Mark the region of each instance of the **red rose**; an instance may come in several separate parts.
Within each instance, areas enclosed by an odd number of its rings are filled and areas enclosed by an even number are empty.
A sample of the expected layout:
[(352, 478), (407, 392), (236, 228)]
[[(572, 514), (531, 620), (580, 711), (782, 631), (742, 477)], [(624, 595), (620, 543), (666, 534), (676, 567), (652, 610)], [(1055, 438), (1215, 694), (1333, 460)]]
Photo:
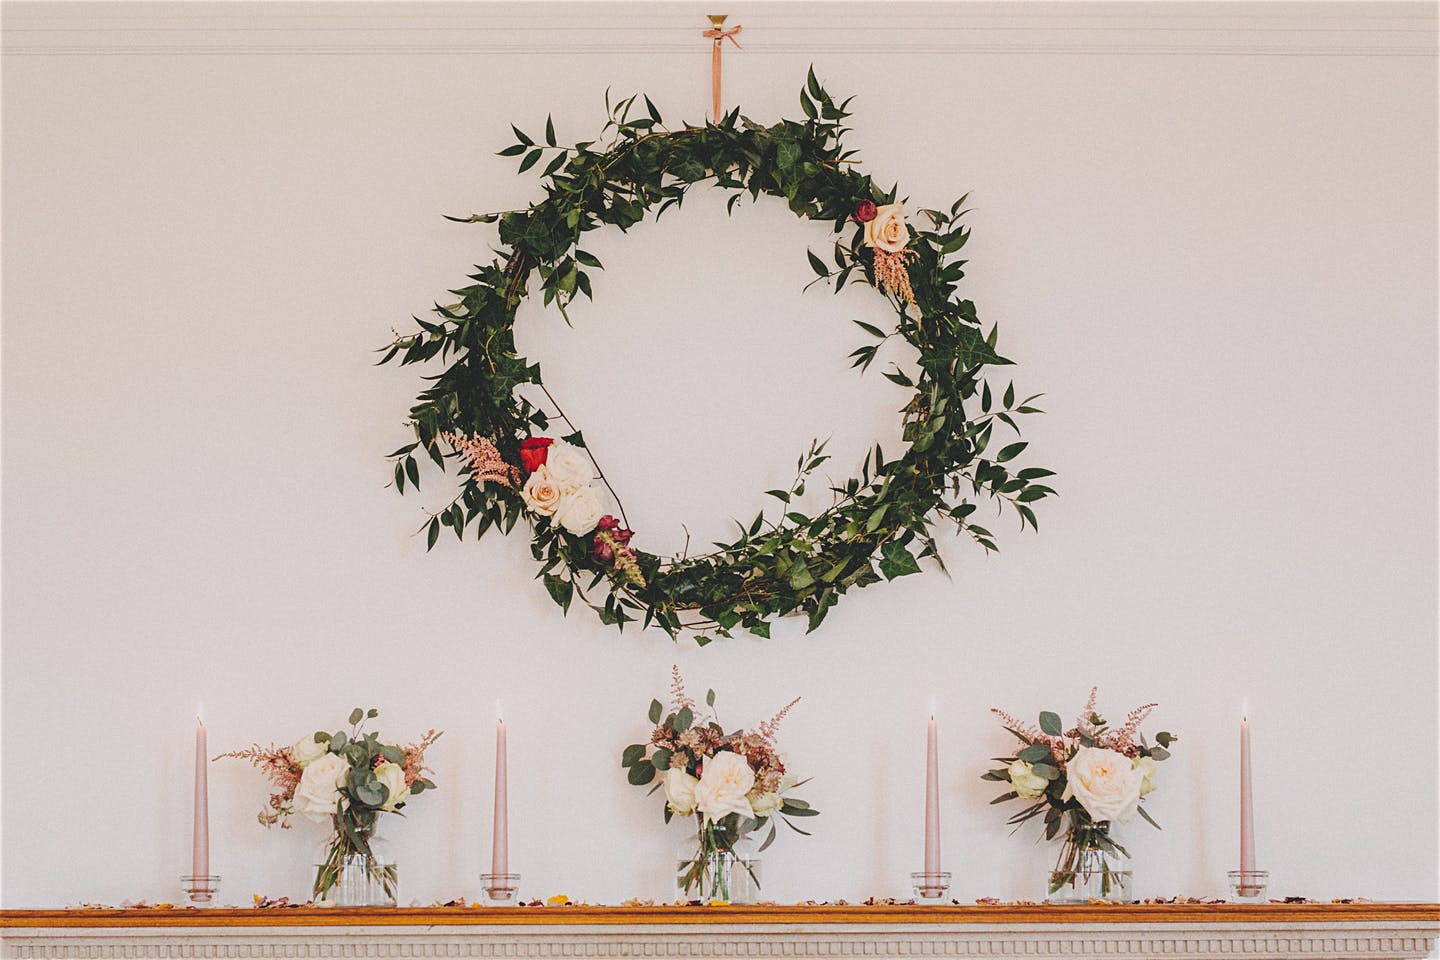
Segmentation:
[(526, 473), (532, 473), (547, 460), (548, 448), (553, 442), (552, 438), (540, 437), (532, 437), (523, 441), (520, 445), (519, 452)]
[(857, 203), (854, 214), (854, 218), (857, 222), (864, 223), (875, 219), (877, 212), (877, 206), (873, 201), (866, 199)]

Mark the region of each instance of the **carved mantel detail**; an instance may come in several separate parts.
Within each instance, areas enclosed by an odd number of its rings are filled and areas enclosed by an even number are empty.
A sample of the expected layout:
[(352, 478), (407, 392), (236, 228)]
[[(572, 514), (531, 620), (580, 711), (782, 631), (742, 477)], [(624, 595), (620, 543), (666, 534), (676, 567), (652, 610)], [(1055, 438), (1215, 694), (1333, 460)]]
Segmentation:
[(50, 960), (153, 957), (258, 958), (639, 958), (817, 958), (871, 956), (977, 958), (1232, 958), (1323, 958), (1327, 960), (1395, 960), (1431, 957), (1440, 929), (1440, 905), (1357, 904), (1284, 906), (1190, 905), (1103, 907), (870, 907), (402, 909), (398, 910), (0, 911), (5, 957)]

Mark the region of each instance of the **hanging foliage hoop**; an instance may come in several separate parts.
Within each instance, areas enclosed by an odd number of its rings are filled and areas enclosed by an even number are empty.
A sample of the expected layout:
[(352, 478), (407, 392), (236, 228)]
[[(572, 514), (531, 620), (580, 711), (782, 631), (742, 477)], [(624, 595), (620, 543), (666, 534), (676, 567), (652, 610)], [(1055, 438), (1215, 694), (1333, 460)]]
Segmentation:
[[(458, 496), (422, 526), (432, 548), (446, 527), (457, 537), (512, 531), (523, 518), (547, 593), (566, 611), (579, 599), (609, 625), (654, 624), (675, 637), (686, 631), (702, 645), (740, 629), (768, 638), (772, 618), (800, 613), (813, 631), (844, 592), (920, 571), (919, 560), (929, 558), (943, 569), (932, 527), (948, 522), (989, 552), (998, 549), (991, 531), (975, 522), (978, 503), (992, 500), (1034, 529), (1034, 503), (1054, 494), (1046, 468), (1016, 466), (1026, 441), (991, 442), (997, 425), (1018, 435), (1017, 417), (1037, 412), (1034, 396), (1018, 400), (1013, 384), (993, 390), (984, 372), (1011, 363), (996, 352), (996, 328), (983, 329), (973, 303), (956, 293), (966, 262), (956, 257), (968, 240), (963, 197), (945, 210), (923, 209), (924, 229), (907, 221), (895, 187), (883, 191), (841, 144), (849, 100), (837, 104), (810, 71), (800, 99), (805, 118), (762, 126), (732, 111), (716, 123), (667, 129), (649, 97), (610, 104), (600, 140), (560, 146), (548, 118), (542, 143), (513, 126), (516, 142), (498, 153), (519, 159), (520, 173), (540, 167), (546, 199), (520, 210), (448, 219), (498, 225), (500, 250), (453, 295), (460, 298), (382, 348), (381, 363), (445, 363), (408, 412), (416, 438), (391, 454), (397, 491), (419, 489), (421, 462), (456, 468), (463, 478)], [(817, 280), (840, 290), (852, 279), (872, 284), (894, 310), (894, 325), (854, 321), (868, 340), (851, 354), (854, 366), (866, 371), (884, 340), (900, 336), (919, 352), (918, 371), (891, 370), (883, 376), (913, 393), (902, 409), (904, 451), (891, 458), (877, 444), (850, 479), (829, 485), (832, 503), (812, 517), (797, 504), (828, 455), (816, 441), (799, 457), (791, 486), (766, 492), (776, 508), (737, 525), (737, 538), (699, 555), (660, 556), (633, 547), (625, 513), (580, 431), (543, 386), (539, 366), (517, 354), (513, 333), (517, 307), (535, 288), (564, 314), (579, 296), (593, 299), (591, 275), (602, 263), (580, 246), (584, 233), (609, 225), (625, 231), (675, 205), (698, 183), (732, 191), (727, 212), (744, 196), (782, 198), (797, 217), (831, 224), (833, 247), (828, 259), (806, 251)], [(546, 436), (559, 421), (566, 425), (562, 436)]]

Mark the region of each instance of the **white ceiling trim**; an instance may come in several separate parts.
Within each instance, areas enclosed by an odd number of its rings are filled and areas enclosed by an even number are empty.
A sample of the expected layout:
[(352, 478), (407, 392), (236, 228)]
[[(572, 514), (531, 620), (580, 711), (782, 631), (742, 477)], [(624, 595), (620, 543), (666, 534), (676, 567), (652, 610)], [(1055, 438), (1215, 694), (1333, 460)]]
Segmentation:
[[(745, 26), (739, 39), (748, 55), (811, 55), (828, 53), (1178, 55), (1343, 56), (1436, 56), (1440, 21), (1435, 3), (1293, 2), (827, 3), (752, 3), (732, 10), (731, 22)], [(704, 6), (675, 3), (322, 3), (112, 3), (6, 2), (0, 22), (5, 55), (378, 55), (693, 54), (703, 49)]]

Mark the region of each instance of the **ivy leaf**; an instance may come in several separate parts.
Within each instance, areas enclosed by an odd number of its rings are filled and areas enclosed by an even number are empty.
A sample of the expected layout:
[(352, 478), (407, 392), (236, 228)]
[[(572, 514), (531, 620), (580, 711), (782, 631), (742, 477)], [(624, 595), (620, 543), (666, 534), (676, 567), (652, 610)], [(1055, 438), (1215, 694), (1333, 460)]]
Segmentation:
[(573, 598), (574, 585), (572, 581), (553, 574), (544, 574), (544, 581), (546, 588), (554, 602), (561, 606), (562, 610), (567, 613)]
[(881, 547), (882, 559), (879, 566), (882, 575), (888, 580), (893, 580), (903, 576), (921, 572), (919, 565), (915, 558), (904, 545), (895, 540), (889, 540)]

